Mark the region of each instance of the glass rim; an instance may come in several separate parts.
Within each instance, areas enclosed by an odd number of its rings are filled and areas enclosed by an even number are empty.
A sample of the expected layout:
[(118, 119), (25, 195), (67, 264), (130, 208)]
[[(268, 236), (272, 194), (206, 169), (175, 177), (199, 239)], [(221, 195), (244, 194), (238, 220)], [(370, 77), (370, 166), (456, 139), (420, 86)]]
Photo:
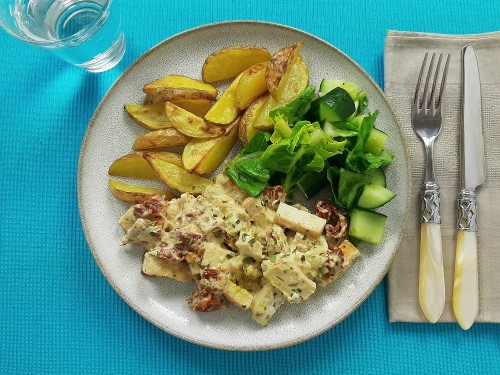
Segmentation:
[(103, 23), (103, 19), (102, 15), (109, 12), (110, 7), (113, 0), (104, 0), (102, 8), (100, 12), (100, 16), (87, 25), (76, 33), (68, 37), (56, 40), (38, 39), (33, 39), (22, 34), (19, 34), (13, 31), (12, 28), (5, 24), (5, 22), (0, 19), (0, 27), (6, 31), (9, 34), (19, 40), (35, 46), (49, 48), (57, 48), (62, 45), (73, 44), (76, 42), (80, 43), (91, 38), (94, 34), (89, 32), (96, 28), (98, 26)]

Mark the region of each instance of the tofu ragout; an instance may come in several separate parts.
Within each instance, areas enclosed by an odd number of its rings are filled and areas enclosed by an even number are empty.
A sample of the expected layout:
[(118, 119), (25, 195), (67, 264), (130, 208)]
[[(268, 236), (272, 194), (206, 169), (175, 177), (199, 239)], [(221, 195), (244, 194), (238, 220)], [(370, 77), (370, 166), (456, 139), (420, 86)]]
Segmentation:
[[(316, 290), (329, 284), (347, 270), (360, 253), (346, 238), (346, 234), (331, 240), (336, 223), (332, 223), (323, 215), (314, 215), (300, 205), (290, 206), (283, 202), (282, 187), (267, 187), (261, 197), (255, 198), (249, 196), (224, 175), (220, 173), (201, 195), (196, 196), (186, 193), (171, 200), (158, 196), (133, 206), (120, 218), (119, 223), (126, 233), (121, 241), (125, 244), (136, 244), (145, 250), (142, 267), (143, 275), (168, 277), (184, 282), (195, 282), (197, 288), (187, 302), (194, 311), (211, 311), (225, 308), (228, 301), (245, 310), (250, 310), (253, 318), (259, 325), (266, 325), (284, 302), (300, 303), (308, 299)], [(313, 223), (317, 227), (312, 229), (301, 222)], [(280, 212), (284, 212), (286, 216), (280, 216)]]

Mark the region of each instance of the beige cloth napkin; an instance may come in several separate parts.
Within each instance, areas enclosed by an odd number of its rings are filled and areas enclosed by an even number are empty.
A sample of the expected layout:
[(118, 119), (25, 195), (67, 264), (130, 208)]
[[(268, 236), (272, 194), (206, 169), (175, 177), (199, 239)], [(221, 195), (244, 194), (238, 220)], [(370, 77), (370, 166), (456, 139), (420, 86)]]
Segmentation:
[(395, 110), (407, 141), (411, 163), (412, 193), (410, 215), (399, 250), (388, 274), (389, 310), (389, 321), (426, 322), (418, 301), (418, 282), (420, 227), (420, 190), (424, 175), (424, 147), (412, 130), (411, 123), (411, 105), (421, 65), (426, 52), (450, 53), (451, 57), (444, 102), (443, 122), (440, 134), (435, 144), (435, 172), (441, 194), (442, 238), (446, 293), (446, 303), (440, 322), (455, 321), (452, 308), (452, 298), (456, 229), (456, 198), (460, 183), (459, 158), (459, 142), (461, 118), (461, 50), (464, 45), (472, 45), (476, 51), (481, 79), (482, 98), (483, 129), (485, 140), (486, 166), (486, 182), (478, 189), (478, 246), (480, 305), (476, 322), (500, 322), (500, 32), (472, 35), (445, 35), (390, 31), (386, 35), (384, 61), (385, 91)]

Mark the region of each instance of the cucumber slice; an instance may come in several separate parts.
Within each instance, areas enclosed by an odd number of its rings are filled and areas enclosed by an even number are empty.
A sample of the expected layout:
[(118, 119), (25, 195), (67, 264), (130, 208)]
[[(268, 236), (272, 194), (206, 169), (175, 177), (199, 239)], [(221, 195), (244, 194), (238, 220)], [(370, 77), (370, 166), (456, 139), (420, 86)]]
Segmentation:
[(319, 90), (319, 95), (322, 96), (333, 90), (335, 87), (340, 87), (346, 90), (354, 101), (357, 99), (358, 92), (358, 88), (357, 84), (351, 82), (347, 82), (342, 80), (337, 80), (329, 78), (324, 78), (321, 83)]
[(341, 121), (341, 119), (334, 109), (325, 102), (319, 99), (317, 99), (312, 102), (309, 110), (306, 115), (307, 119), (312, 122), (316, 121), (320, 123), (329, 122), (334, 122)]
[(378, 169), (369, 170), (364, 173), (368, 175), (372, 178), (371, 179), (370, 184), (377, 185), (379, 185), (385, 188), (386, 186), (386, 177), (384, 171), (380, 168), (376, 168)]
[(339, 86), (335, 88), (316, 100), (319, 100), (324, 102), (333, 109), (340, 118), (343, 121), (352, 115), (356, 110), (355, 106), (354, 101), (347, 91)]
[(370, 133), (364, 145), (363, 150), (364, 152), (373, 154), (374, 155), (379, 155), (384, 148), (388, 137), (388, 135), (379, 129), (373, 128)]
[(388, 202), (392, 200), (396, 195), (396, 194), (382, 186), (378, 185), (370, 184), (365, 186), (358, 200), (357, 206), (361, 208), (372, 209), (380, 207), (384, 205)]
[(380, 213), (356, 208), (351, 210), (350, 215), (349, 235), (366, 242), (377, 244), (381, 242), (383, 235), (387, 217)]
[(355, 105), (353, 100), (347, 92), (347, 91), (340, 87), (336, 87), (331, 91), (320, 97), (312, 101), (310, 108), (305, 117), (310, 121), (317, 121), (321, 123), (328, 122), (333, 122), (344, 121), (355, 112)]

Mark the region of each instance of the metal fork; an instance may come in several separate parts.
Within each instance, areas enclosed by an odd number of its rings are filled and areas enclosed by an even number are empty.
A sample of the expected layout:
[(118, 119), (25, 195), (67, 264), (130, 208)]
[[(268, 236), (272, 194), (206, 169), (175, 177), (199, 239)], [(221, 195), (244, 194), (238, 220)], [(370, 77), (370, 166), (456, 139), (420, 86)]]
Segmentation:
[[(445, 299), (443, 264), (441, 236), (440, 198), (439, 187), (434, 176), (433, 151), (434, 142), (440, 132), (442, 120), (442, 104), (450, 58), (448, 54), (442, 75), (440, 86), (437, 86), (443, 55), (440, 54), (435, 70), (434, 67), (436, 54), (432, 55), (424, 86), (422, 92), (422, 81), (427, 63), (428, 55), (426, 52), (418, 79), (412, 109), (412, 123), (414, 131), (424, 143), (425, 149), (425, 170), (424, 183), (422, 187), (421, 226), (419, 285), (419, 303), (427, 320), (434, 323), (439, 319), (443, 310)], [(432, 75), (434, 79), (430, 83)]]

